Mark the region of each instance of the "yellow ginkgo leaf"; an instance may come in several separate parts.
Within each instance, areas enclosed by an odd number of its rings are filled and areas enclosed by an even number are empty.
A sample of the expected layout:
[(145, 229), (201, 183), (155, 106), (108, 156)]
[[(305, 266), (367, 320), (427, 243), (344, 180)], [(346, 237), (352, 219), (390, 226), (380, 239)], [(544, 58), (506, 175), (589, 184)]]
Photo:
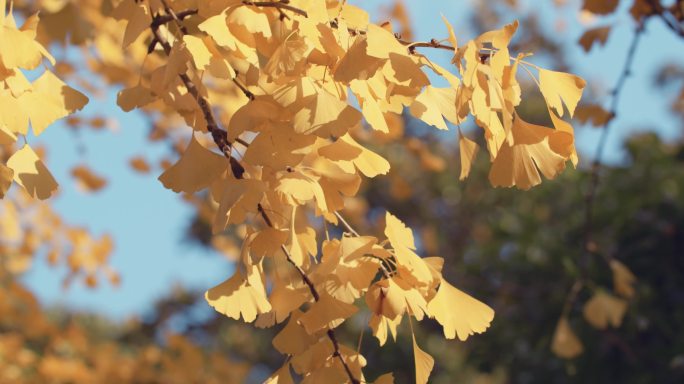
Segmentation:
[(307, 350), (291, 359), (292, 366), (297, 373), (302, 374), (314, 371), (323, 366), (332, 359), (333, 350), (333, 345), (327, 337), (324, 337), (319, 339), (316, 343), (310, 346)]
[(352, 160), (354, 164), (359, 170), (362, 173), (367, 177), (372, 178), (378, 175), (387, 173), (390, 168), (390, 164), (386, 159), (362, 146), (352, 138), (349, 134), (346, 134), (338, 139), (360, 150), (359, 155)]
[(189, 35), (183, 35), (183, 41), (186, 45), (186, 47), (190, 53), (192, 57), (193, 62), (196, 68), (200, 70), (204, 70), (211, 62), (212, 54), (205, 44), (201, 38), (195, 36)]
[(613, 276), (614, 290), (621, 296), (629, 299), (633, 297), (635, 292), (633, 285), (635, 284), (636, 278), (632, 272), (623, 264), (617, 260), (613, 259), (610, 262), (610, 266)]
[(494, 317), (494, 310), (485, 304), (477, 300), (456, 288), (444, 280), (442, 280), (435, 296), (427, 305), (429, 315), (437, 320), (443, 327), (445, 338), (452, 339), (457, 336), (461, 341), (465, 341), (469, 336), (478, 333), (483, 333), (489, 326)]
[(489, 179), (493, 186), (510, 187), (514, 185), (521, 189), (528, 189), (541, 183), (540, 171), (548, 179), (554, 179), (565, 167), (566, 157), (561, 156), (550, 147), (550, 137), (556, 135), (566, 135), (566, 133), (526, 122), (516, 115), (512, 128), (513, 143), (512, 145), (507, 141), (503, 143), (496, 158), (493, 163), (489, 175)]
[(461, 164), (461, 169), (459, 179), (463, 180), (467, 178), (469, 174), (473, 164), (479, 148), (476, 142), (463, 135), (459, 127), (459, 149)]
[(403, 317), (398, 317), (394, 319), (390, 319), (384, 316), (373, 313), (369, 320), (369, 326), (371, 329), (372, 333), (378, 340), (380, 346), (384, 345), (387, 339), (388, 333), (392, 335), (393, 340), (396, 340), (397, 328), (401, 321)]
[[(24, 112), (29, 116), (34, 134), (39, 135), (51, 124), (55, 121), (83, 108), (88, 103), (88, 98), (78, 91), (68, 86), (50, 71), (46, 70), (32, 85), (33, 90), (22, 94), (19, 99), (19, 103)], [(18, 132), (25, 134), (27, 130), (22, 132)]]
[(414, 289), (405, 281), (399, 277), (392, 277), (390, 278), (381, 280), (373, 284), (366, 294), (365, 299), (369, 308), (374, 314), (383, 316), (389, 319), (396, 319), (401, 317), (407, 312), (420, 320), (428, 310), (426, 301), (418, 290)]
[(340, 12), (341, 17), (346, 21), (350, 28), (359, 29), (364, 29), (369, 26), (369, 17), (368, 13), (364, 10), (356, 6), (351, 5), (347, 2), (342, 2), (342, 8)]
[(331, 94), (327, 91), (323, 89), (314, 89), (315, 94), (301, 98), (300, 101), (295, 103), (291, 109), (295, 109), (293, 121), (294, 125), (294, 132), (302, 134), (315, 134), (322, 137), (336, 136), (340, 136), (344, 134), (350, 129), (360, 124), (362, 115), (357, 109), (349, 105), (338, 97)]
[(126, 48), (139, 38), (143, 31), (149, 30), (152, 18), (149, 12), (149, 6), (143, 3), (139, 3), (134, 0), (123, 0), (113, 12), (112, 16), (120, 20), (128, 20), (124, 34), (123, 41), (123, 48)]
[(273, 53), (263, 69), (264, 72), (269, 75), (271, 79), (279, 79), (288, 77), (301, 75), (307, 65), (307, 58), (313, 48), (312, 44), (305, 38), (296, 33), (289, 35)]
[(458, 49), (458, 45), (457, 38), (456, 38), (454, 30), (451, 24), (444, 15), (441, 15), (443, 21), (447, 28), (448, 32), (449, 35), (447, 39), (449, 42), (453, 47), (455, 51)]
[(357, 80), (352, 80), (350, 84), (350, 88), (357, 98), (362, 109), (362, 113), (367, 122), (374, 130), (385, 133), (389, 133), (389, 127), (375, 95), (366, 82)]
[(318, 338), (316, 335), (310, 335), (299, 322), (302, 312), (296, 308), (291, 314), (290, 319), (288, 322), (272, 340), (272, 344), (277, 350), (283, 354), (298, 355), (307, 350)]
[(270, 327), (283, 321), (294, 311), (306, 302), (310, 300), (311, 295), (307, 288), (303, 287), (295, 289), (290, 286), (282, 285), (282, 284), (275, 287), (270, 293), (269, 298), (272, 308), (270, 312), (259, 315), (255, 324), (258, 328)]
[(226, 14), (220, 12), (220, 14), (212, 16), (208, 18), (198, 25), (199, 30), (203, 31), (213, 38), (214, 40), (219, 46), (233, 50), (236, 49), (236, 42), (229, 30), (226, 19)]
[(314, 199), (313, 182), (301, 174), (297, 173), (288, 173), (279, 179), (275, 188), (275, 192), (280, 195), (283, 199), (285, 201), (291, 205), (300, 205)]
[(491, 43), (494, 48), (501, 50), (506, 49), (511, 40), (513, 36), (516, 32), (519, 25), (519, 23), (516, 19), (515, 21), (511, 23), (506, 25), (502, 28), (498, 30), (489, 31), (484, 33), (477, 38), (478, 43), (484, 43), (486, 42)]
[(51, 196), (53, 192), (57, 189), (58, 185), (54, 178), (34, 151), (27, 145), (25, 145), (16, 152), (8, 159), (7, 166), (13, 170), (14, 174), (14, 181), (20, 185), (33, 197), (43, 200)]
[(232, 33), (245, 44), (250, 45), (254, 44), (255, 34), (259, 34), (268, 39), (272, 36), (271, 24), (269, 22), (267, 13), (259, 12), (258, 8), (246, 7), (236, 7), (228, 10), (227, 23)]
[(139, 84), (133, 87), (124, 89), (117, 94), (117, 103), (123, 111), (128, 112), (136, 108), (138, 108), (148, 104), (154, 100), (154, 96), (150, 90)]
[(398, 264), (406, 268), (413, 277), (423, 284), (428, 284), (433, 280), (433, 276), (427, 264), (414, 252), (415, 248), (414, 239), (411, 229), (406, 227), (404, 223), (387, 211), (386, 216), (386, 221), (385, 234), (394, 249)]
[(412, 230), (409, 228), (400, 220), (395, 216), (388, 212), (387, 211), (385, 221), (385, 234), (394, 248), (399, 248), (404, 247), (415, 251), (415, 242)]
[[(265, 290), (261, 277), (247, 279), (243, 278), (241, 274), (237, 271), (232, 277), (220, 284), (206, 291), (205, 298), (211, 307), (220, 313), (237, 320), (242, 316), (245, 322), (251, 322), (255, 320), (258, 314), (266, 313), (271, 310), (271, 305), (267, 299)], [(258, 276), (259, 273), (253, 271), (253, 274)], [(255, 271), (258, 267), (253, 267)]]
[(376, 72), (387, 60), (372, 56), (367, 53), (368, 43), (366, 38), (359, 38), (354, 43), (347, 51), (346, 55), (339, 61), (333, 75), (335, 81), (347, 84), (354, 80), (366, 80), (372, 77)]
[(228, 177), (215, 183), (211, 189), (213, 198), (219, 205), (213, 222), (212, 229), (213, 233), (217, 233), (225, 229), (226, 225), (230, 222), (241, 222), (249, 212), (252, 212), (260, 201), (263, 194), (265, 186), (261, 181), (252, 179), (236, 179)]
[(456, 109), (456, 89), (450, 88), (439, 88), (431, 86), (427, 86), (424, 90), (414, 101), (410, 107), (411, 114), (416, 117), (431, 125), (443, 130), (448, 129), (443, 117), (455, 124), (460, 123)]
[(408, 51), (406, 47), (399, 42), (392, 33), (381, 27), (374, 24), (369, 24), (367, 34), (366, 32), (367, 40), (367, 46), (366, 51), (369, 56), (384, 59), (388, 59), (391, 53), (403, 55), (408, 55)]
[(563, 103), (567, 108), (571, 118), (586, 86), (586, 81), (576, 75), (567, 73), (548, 70), (539, 68), (539, 84), (540, 90), (549, 107), (554, 109), (561, 118), (564, 112)]
[(252, 243), (250, 249), (250, 253), (254, 263), (257, 264), (262, 258), (273, 255), (280, 250), (281, 245), (285, 244), (288, 236), (287, 232), (282, 230), (278, 230), (274, 228), (270, 227), (262, 230), (257, 234)]
[(36, 39), (36, 31), (39, 20), (38, 14), (33, 14), (27, 18), (21, 28), (17, 28), (13, 15), (10, 13), (5, 16), (5, 4), (3, 1), (0, 13), (2, 16), (2, 22), (0, 22), (0, 44), (3, 48), (0, 54), (0, 64), (7, 69), (19, 68), (26, 69), (34, 69), (40, 64), (42, 57), (46, 57), (52, 65), (55, 65), (55, 60)]
[(182, 192), (191, 193), (196, 192), (207, 187), (224, 173), (229, 165), (226, 158), (209, 150), (200, 144), (193, 135), (187, 148), (177, 163), (168, 169), (158, 178), (166, 188), (170, 189), (176, 192)]
[(627, 308), (627, 301), (602, 291), (599, 291), (593, 295), (591, 299), (584, 305), (583, 314), (586, 320), (593, 326), (598, 329), (606, 329), (610, 325), (614, 327), (619, 327), (626, 312)]
[(583, 347), (581, 342), (572, 330), (566, 318), (562, 317), (559, 321), (553, 336), (551, 348), (554, 354), (562, 358), (571, 359), (579, 355), (583, 352)]
[(415, 365), (416, 377), (416, 384), (426, 384), (428, 381), (431, 372), (434, 366), (434, 359), (426, 352), (420, 349), (416, 342), (415, 335), (412, 333), (413, 348)]
[(324, 293), (317, 302), (314, 303), (311, 308), (300, 317), (299, 321), (308, 333), (312, 334), (322, 329), (332, 329), (337, 327), (345, 320), (355, 314), (359, 309), (352, 304), (345, 303), (336, 299), (329, 295)]

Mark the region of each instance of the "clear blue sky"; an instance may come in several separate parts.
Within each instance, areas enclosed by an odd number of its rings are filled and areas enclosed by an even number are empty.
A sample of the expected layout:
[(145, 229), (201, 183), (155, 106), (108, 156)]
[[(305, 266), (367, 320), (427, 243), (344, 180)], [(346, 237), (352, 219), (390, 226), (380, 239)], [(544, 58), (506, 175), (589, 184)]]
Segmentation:
[[(82, 113), (84, 117), (104, 114), (117, 123), (118, 129), (98, 131), (82, 129), (78, 135), (59, 122), (37, 138), (29, 138), (30, 143), (43, 142), (48, 150), (48, 165), (60, 184), (60, 195), (53, 200), (54, 207), (68, 223), (87, 227), (96, 234), (107, 232), (113, 235), (117, 246), (110, 262), (123, 276), (121, 287), (112, 288), (105, 281), (97, 290), (90, 290), (77, 283), (66, 291), (61, 289), (61, 281), (66, 271), (47, 267), (44, 259), (38, 260), (23, 279), (46, 305), (61, 305), (80, 310), (91, 310), (119, 319), (142, 314), (150, 307), (152, 302), (177, 284), (203, 289), (209, 288), (231, 274), (231, 266), (220, 256), (183, 243), (183, 231), (192, 214), (192, 209), (180, 200), (179, 196), (163, 187), (156, 179), (157, 174), (141, 175), (129, 169), (128, 160), (135, 155), (143, 154), (154, 164), (166, 150), (159, 144), (151, 144), (145, 139), (149, 124), (139, 112), (124, 113), (115, 105), (116, 92), (108, 92), (101, 99), (89, 94), (91, 100)], [(636, 131), (654, 128), (665, 138), (678, 138), (680, 133), (677, 122), (668, 111), (669, 98), (651, 97), (653, 70), (664, 62), (678, 60), (676, 52), (684, 52), (684, 42), (677, 38), (658, 21), (653, 19), (649, 24), (633, 67), (634, 76), (627, 83), (616, 121), (612, 129), (605, 155), (607, 162), (618, 163), (623, 157), (620, 144), (623, 139)], [(576, 43), (583, 30), (577, 21), (575, 10), (580, 6), (571, 4), (558, 13), (550, 1), (521, 1), (521, 12), (538, 12), (545, 27), (552, 31), (557, 20), (562, 18), (567, 24), (567, 29), (558, 35), (558, 43), (567, 49), (574, 72), (584, 77), (592, 88), (598, 88), (606, 94), (616, 79), (631, 38), (632, 24), (624, 12), (608, 20), (618, 22), (606, 46), (586, 55)], [(473, 1), (433, 2), (406, 0), (412, 16), (417, 40), (446, 37), (446, 31), (440, 19), (441, 12), (452, 22), (461, 42), (474, 37), (466, 21)], [(102, 192), (87, 195), (77, 190), (70, 174), (71, 167), (86, 162), (94, 171), (107, 177), (109, 184)], [(579, 153), (593, 153), (599, 133), (597, 129), (576, 127)], [(365, 1), (362, 6), (374, 14), (385, 1)], [(446, 53), (437, 53), (445, 66), (449, 62)], [(79, 154), (79, 146), (86, 147), (85, 152)], [(580, 160), (586, 163), (591, 157), (585, 156)], [(511, 13), (511, 21), (520, 13)]]

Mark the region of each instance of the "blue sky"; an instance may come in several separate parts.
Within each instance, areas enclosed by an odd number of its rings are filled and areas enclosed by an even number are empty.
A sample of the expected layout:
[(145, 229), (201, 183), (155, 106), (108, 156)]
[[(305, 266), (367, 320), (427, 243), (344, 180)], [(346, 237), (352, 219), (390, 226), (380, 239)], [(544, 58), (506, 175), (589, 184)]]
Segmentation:
[[(88, 227), (94, 234), (109, 233), (113, 235), (116, 245), (110, 264), (122, 274), (122, 284), (115, 289), (105, 282), (93, 291), (78, 283), (63, 291), (60, 284), (67, 270), (47, 267), (44, 260), (38, 260), (24, 279), (44, 304), (66, 306), (73, 309), (95, 311), (117, 319), (143, 314), (155, 300), (177, 284), (205, 290), (231, 275), (230, 264), (219, 255), (184, 243), (183, 232), (193, 210), (157, 181), (156, 174), (140, 175), (130, 169), (128, 162), (131, 157), (142, 154), (153, 164), (164, 154), (165, 148), (159, 144), (150, 144), (146, 139), (149, 122), (138, 112), (123, 113), (116, 105), (116, 92), (112, 90), (99, 98), (89, 94), (91, 101), (81, 113), (82, 117), (105, 115), (116, 123), (117, 129), (96, 131), (81, 129), (77, 134), (62, 123), (55, 124), (38, 138), (29, 137), (30, 144), (43, 143), (48, 150), (48, 165), (60, 184), (60, 193), (52, 202), (55, 209), (71, 224)], [(678, 60), (676, 52), (684, 52), (684, 41), (676, 37), (656, 19), (649, 24), (633, 67), (633, 75), (628, 82), (609, 139), (604, 158), (611, 163), (620, 162), (624, 156), (620, 143), (634, 132), (655, 128), (666, 139), (679, 138), (679, 123), (668, 111), (669, 99), (657, 94), (653, 97), (652, 77), (654, 69), (665, 62)], [(567, 29), (557, 36), (558, 43), (566, 48), (573, 72), (585, 77), (590, 86), (606, 97), (617, 78), (632, 35), (632, 23), (625, 11), (607, 20), (616, 24), (605, 47), (596, 48), (586, 55), (576, 43), (584, 28), (579, 24), (576, 12), (579, 6), (575, 2), (558, 11), (551, 1), (521, 1), (520, 11), (511, 13), (509, 23), (521, 12), (538, 12), (545, 28), (552, 32), (559, 18), (567, 23)], [(444, 14), (454, 26), (460, 42), (475, 37), (466, 20), (475, 0), (452, 2), (407, 0), (417, 40), (446, 37), (446, 31), (439, 14)], [(74, 166), (85, 162), (97, 173), (107, 177), (109, 185), (100, 192), (86, 195), (77, 189), (69, 172)], [(578, 147), (582, 154), (593, 154), (600, 130), (576, 126)], [(373, 14), (387, 1), (364, 1), (362, 7)], [(428, 52), (437, 55), (439, 64), (448, 65), (448, 53)], [(580, 161), (586, 163), (591, 157), (585, 155)]]

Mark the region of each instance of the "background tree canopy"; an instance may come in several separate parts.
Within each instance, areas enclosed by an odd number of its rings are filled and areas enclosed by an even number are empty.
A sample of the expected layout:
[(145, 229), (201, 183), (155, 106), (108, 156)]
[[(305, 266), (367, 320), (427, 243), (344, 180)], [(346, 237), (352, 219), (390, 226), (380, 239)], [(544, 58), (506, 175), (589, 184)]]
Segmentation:
[(684, 1), (526, 1), (472, 2), (467, 9), (407, 2), (126, 0), (0, 1), (0, 193), (0, 382), (147, 383), (303, 382), (450, 383), (682, 382), (684, 375), (684, 198), (684, 144), (679, 137), (684, 115), (684, 64), (678, 54), (684, 43)]

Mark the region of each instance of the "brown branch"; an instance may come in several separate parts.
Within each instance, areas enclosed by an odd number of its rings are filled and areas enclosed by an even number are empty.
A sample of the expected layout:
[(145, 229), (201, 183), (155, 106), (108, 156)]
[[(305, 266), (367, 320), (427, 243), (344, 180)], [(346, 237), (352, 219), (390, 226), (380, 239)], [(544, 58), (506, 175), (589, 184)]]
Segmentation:
[[(609, 109), (611, 117), (604, 125), (594, 159), (592, 163), (588, 190), (585, 199), (585, 216), (581, 254), (582, 256), (579, 261), (580, 275), (576, 277), (566, 297), (563, 307), (561, 316), (567, 316), (578, 298), (578, 294), (587, 283), (588, 279), (588, 271), (591, 254), (597, 251), (592, 238), (593, 226), (593, 214), (595, 201), (600, 179), (601, 159), (606, 143), (611, 124), (617, 114), (617, 110), (624, 85), (631, 74), (631, 69), (640, 40), (646, 26), (642, 21), (638, 25), (628, 51), (623, 68), (614, 88), (611, 92), (612, 98)], [(603, 260), (609, 265), (612, 256), (601, 253)]]
[[(414, 53), (416, 48), (431, 48), (448, 50), (453, 52), (457, 49), (453, 46), (449, 45), (440, 43), (437, 39), (432, 39), (426, 42), (415, 42), (402, 39), (398, 34), (394, 34), (398, 42), (399, 42), (407, 47), (410, 53)], [(350, 28), (347, 28), (348, 32), (353, 36), (360, 35), (366, 35), (367, 31)], [(331, 21), (330, 22), (330, 26), (335, 29), (339, 28), (339, 25), (336, 19)]]
[[(354, 374), (342, 355), (337, 337), (333, 329), (327, 329), (327, 335), (333, 345), (334, 352), (332, 356), (337, 357), (344, 368), (351, 383), (354, 384), (361, 384), (360, 380), (355, 378)], [(314, 284), (303, 269), (295, 263), (288, 249), (283, 245), (279, 246), (285, 255), (287, 260), (295, 269), (298, 272), (304, 283), (308, 288), (313, 297), (317, 303), (320, 299), (320, 295)], [(265, 211), (260, 202), (257, 206), (258, 211), (266, 224), (273, 229), (274, 226), (270, 218)]]
[[(652, 14), (648, 16), (656, 16), (660, 18), (666, 25), (669, 28), (675, 33), (681, 37), (684, 37), (684, 27), (677, 19), (675, 15), (673, 15), (671, 11), (669, 11), (661, 5), (659, 1), (653, 0), (648, 0), (648, 4), (652, 7)], [(668, 17), (672, 15), (672, 18)], [(674, 18), (674, 20), (671, 19)]]
[(282, 10), (287, 10), (300, 15), (304, 17), (308, 17), (307, 12), (299, 8), (289, 5), (289, 0), (273, 1), (250, 1), (246, 0), (241, 3), (248, 6), (265, 7), (263, 8), (270, 7), (278, 9), (281, 13), (281, 19), (282, 17)]
[(428, 48), (445, 49), (443, 50), (455, 51), (455, 47), (445, 44), (440, 43), (437, 39), (432, 39), (428, 42), (414, 42), (403, 40), (397, 36), (397, 40), (402, 44), (408, 47), (409, 51), (414, 52), (415, 48), (422, 48), (420, 47)]
[(360, 237), (359, 233), (353, 229), (347, 221), (343, 218), (339, 212), (335, 211), (334, 214), (347, 229), (350, 233), (357, 237)]
[[(631, 74), (631, 70), (639, 43), (645, 27), (645, 23), (639, 23), (636, 29), (626, 57), (624, 65), (616, 84), (611, 93), (612, 99), (608, 110), (611, 117), (604, 125), (592, 164), (588, 191), (586, 195), (585, 223), (584, 228), (584, 237), (582, 245), (583, 249), (582, 253), (585, 255), (581, 261), (580, 267), (584, 275), (586, 275), (589, 262), (589, 255), (595, 251), (592, 238), (594, 205), (600, 180), (601, 159), (605, 148), (612, 123), (617, 115), (617, 110), (624, 85)], [(610, 262), (610, 256), (602, 254), (606, 262)]]
[(239, 81), (237, 78), (237, 71), (236, 73), (236, 77), (232, 78), (233, 83), (237, 86), (250, 101), (252, 101), (255, 99), (255, 95), (250, 91), (241, 83)]
[(166, 0), (160, 0), (163, 5), (168, 15), (166, 16), (170, 16), (175, 23), (181, 31), (183, 35), (187, 35), (188, 31), (186, 27), (181, 23), (181, 19), (176, 13)]
[[(186, 73), (181, 73), (179, 77), (188, 91), (196, 100), (207, 122), (207, 127), (217, 145), (229, 160), (233, 174), (238, 179), (243, 178), (244, 168), (231, 154), (232, 144), (227, 137), (227, 132), (218, 126), (207, 99), (200, 95), (198, 89)], [(360, 380), (356, 378), (341, 353), (339, 343), (333, 329), (327, 329), (327, 335), (333, 345), (333, 357), (337, 357), (343, 366), (352, 384), (360, 384)], [(320, 301), (320, 296), (314, 284), (303, 269), (295, 263), (289, 251), (285, 246), (281, 244), (281, 249), (284, 253), (288, 261), (296, 270), (311, 293), (315, 301)], [(168, 41), (161, 34), (159, 30), (160, 23), (153, 20), (151, 27), (154, 36), (150, 51), (158, 42), (168, 56), (171, 52), (172, 48)], [(167, 0), (162, 0), (165, 9), (171, 16), (173, 21), (177, 23), (182, 33), (188, 33), (182, 24), (180, 18), (168, 5)], [(257, 203), (257, 209), (267, 226), (273, 228), (274, 224), (260, 203)], [(255, 96), (234, 78), (235, 83), (252, 101)], [(241, 144), (247, 146), (250, 144), (238, 139)], [(265, 6), (261, 3), (255, 3), (252, 5)]]
[(189, 16), (198, 14), (198, 9), (190, 9), (175, 13), (175, 18), (173, 14), (160, 15), (155, 18), (152, 25), (154, 27), (158, 27), (173, 21), (177, 19), (182, 20)]

